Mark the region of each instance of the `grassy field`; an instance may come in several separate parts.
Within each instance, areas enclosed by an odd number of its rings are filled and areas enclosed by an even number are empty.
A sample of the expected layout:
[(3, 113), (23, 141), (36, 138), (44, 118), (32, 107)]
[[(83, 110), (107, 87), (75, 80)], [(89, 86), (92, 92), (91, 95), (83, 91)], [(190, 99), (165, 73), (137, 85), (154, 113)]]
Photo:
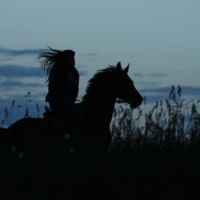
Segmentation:
[[(135, 119), (131, 119), (132, 110), (115, 110), (113, 115), (118, 125), (116, 127), (114, 122), (112, 128), (113, 139), (107, 155), (103, 156), (99, 155), (94, 159), (89, 159), (77, 153), (70, 144), (70, 139), (69, 135), (53, 134), (43, 137), (39, 135), (32, 136), (27, 133), (27, 137), (23, 139), (24, 151), (16, 146), (10, 146), (10, 142), (1, 135), (1, 141), (0, 152), (1, 156), (0, 175), (0, 193), (1, 199), (28, 199), (26, 200), (63, 199), (124, 199), (171, 199), (200, 199), (200, 192), (199, 188), (200, 176), (200, 121), (194, 102), (185, 103), (176, 99), (180, 92), (176, 94), (172, 86), (169, 98), (166, 102), (157, 102), (150, 112), (145, 114), (145, 127), (140, 127), (138, 123), (144, 111), (139, 110), (139, 116)], [(190, 108), (188, 120), (183, 112), (184, 107)], [(122, 117), (118, 118), (119, 113)]]

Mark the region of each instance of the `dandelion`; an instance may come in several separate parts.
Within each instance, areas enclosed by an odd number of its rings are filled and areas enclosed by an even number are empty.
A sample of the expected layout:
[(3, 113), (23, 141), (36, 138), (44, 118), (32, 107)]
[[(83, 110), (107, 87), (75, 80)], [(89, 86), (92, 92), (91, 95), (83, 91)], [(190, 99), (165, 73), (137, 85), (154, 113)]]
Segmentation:
[(20, 159), (24, 157), (23, 153), (19, 153), (19, 157), (18, 155), (19, 159)]
[(12, 146), (12, 151), (15, 152), (17, 151), (17, 148), (14, 146)]
[(70, 150), (71, 153), (74, 153), (75, 151), (74, 147), (73, 149), (72, 147)]
[(66, 138), (67, 140), (71, 138), (71, 135), (70, 134), (66, 134), (65, 136), (65, 140)]

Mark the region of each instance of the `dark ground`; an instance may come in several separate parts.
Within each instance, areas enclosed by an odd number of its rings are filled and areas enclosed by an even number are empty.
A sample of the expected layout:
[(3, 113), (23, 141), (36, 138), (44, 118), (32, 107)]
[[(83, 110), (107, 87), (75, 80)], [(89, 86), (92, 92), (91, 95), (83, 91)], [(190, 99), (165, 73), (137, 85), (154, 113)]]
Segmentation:
[(57, 143), (55, 141), (54, 145), (44, 145), (30, 146), (24, 150), (23, 156), (16, 150), (5, 145), (1, 145), (0, 184), (0, 191), (1, 199), (22, 199), (30, 200), (61, 199), (110, 199), (114, 200), (139, 199), (171, 199), (200, 199), (200, 146), (196, 144), (189, 148), (160, 147), (156, 145), (150, 144), (137, 149), (131, 148), (128, 144), (120, 145), (112, 152), (104, 157), (98, 156), (94, 159), (79, 155), (76, 151), (72, 152), (67, 148), (65, 142)]

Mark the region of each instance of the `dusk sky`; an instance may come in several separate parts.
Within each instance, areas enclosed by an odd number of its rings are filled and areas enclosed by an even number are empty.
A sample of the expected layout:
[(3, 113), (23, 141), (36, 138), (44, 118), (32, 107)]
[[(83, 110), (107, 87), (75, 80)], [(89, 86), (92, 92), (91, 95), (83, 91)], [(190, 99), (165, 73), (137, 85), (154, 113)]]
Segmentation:
[(71, 49), (75, 51), (76, 67), (80, 74), (79, 99), (84, 95), (88, 80), (99, 70), (105, 68), (109, 65), (116, 65), (120, 60), (123, 68), (130, 64), (129, 75), (141, 95), (146, 96), (148, 105), (155, 105), (156, 100), (163, 100), (167, 99), (172, 85), (177, 89), (179, 83), (182, 89), (182, 99), (190, 100), (193, 99), (195, 103), (200, 99), (200, 21), (200, 0), (123, 0), (103, 0), (99, 1), (91, 0), (36, 0), (32, 1), (18, 0), (1, 1), (0, 12), (1, 35), (0, 52), (0, 113), (1, 121), (4, 117), (4, 110), (7, 106), (9, 113), (12, 101), (16, 100), (15, 104), (12, 111), (12, 123), (24, 116), (26, 105), (26, 99), (24, 96), (27, 92), (31, 92), (31, 101), (28, 105), (31, 117), (37, 117), (36, 106), (38, 102), (40, 109), (40, 118), (44, 111), (44, 107), (49, 105), (44, 102), (48, 89), (45, 80), (46, 73), (40, 68), (40, 64), (37, 60), (37, 53), (39, 49), (47, 49), (47, 45), (55, 49), (63, 50), (67, 49)]

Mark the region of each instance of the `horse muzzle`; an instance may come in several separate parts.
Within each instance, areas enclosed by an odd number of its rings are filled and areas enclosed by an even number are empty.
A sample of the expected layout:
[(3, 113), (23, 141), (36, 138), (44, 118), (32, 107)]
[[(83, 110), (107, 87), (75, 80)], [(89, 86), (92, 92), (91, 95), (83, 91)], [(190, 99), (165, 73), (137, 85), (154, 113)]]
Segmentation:
[(137, 100), (130, 104), (131, 108), (136, 108), (142, 104), (143, 98), (141, 96), (141, 98)]

